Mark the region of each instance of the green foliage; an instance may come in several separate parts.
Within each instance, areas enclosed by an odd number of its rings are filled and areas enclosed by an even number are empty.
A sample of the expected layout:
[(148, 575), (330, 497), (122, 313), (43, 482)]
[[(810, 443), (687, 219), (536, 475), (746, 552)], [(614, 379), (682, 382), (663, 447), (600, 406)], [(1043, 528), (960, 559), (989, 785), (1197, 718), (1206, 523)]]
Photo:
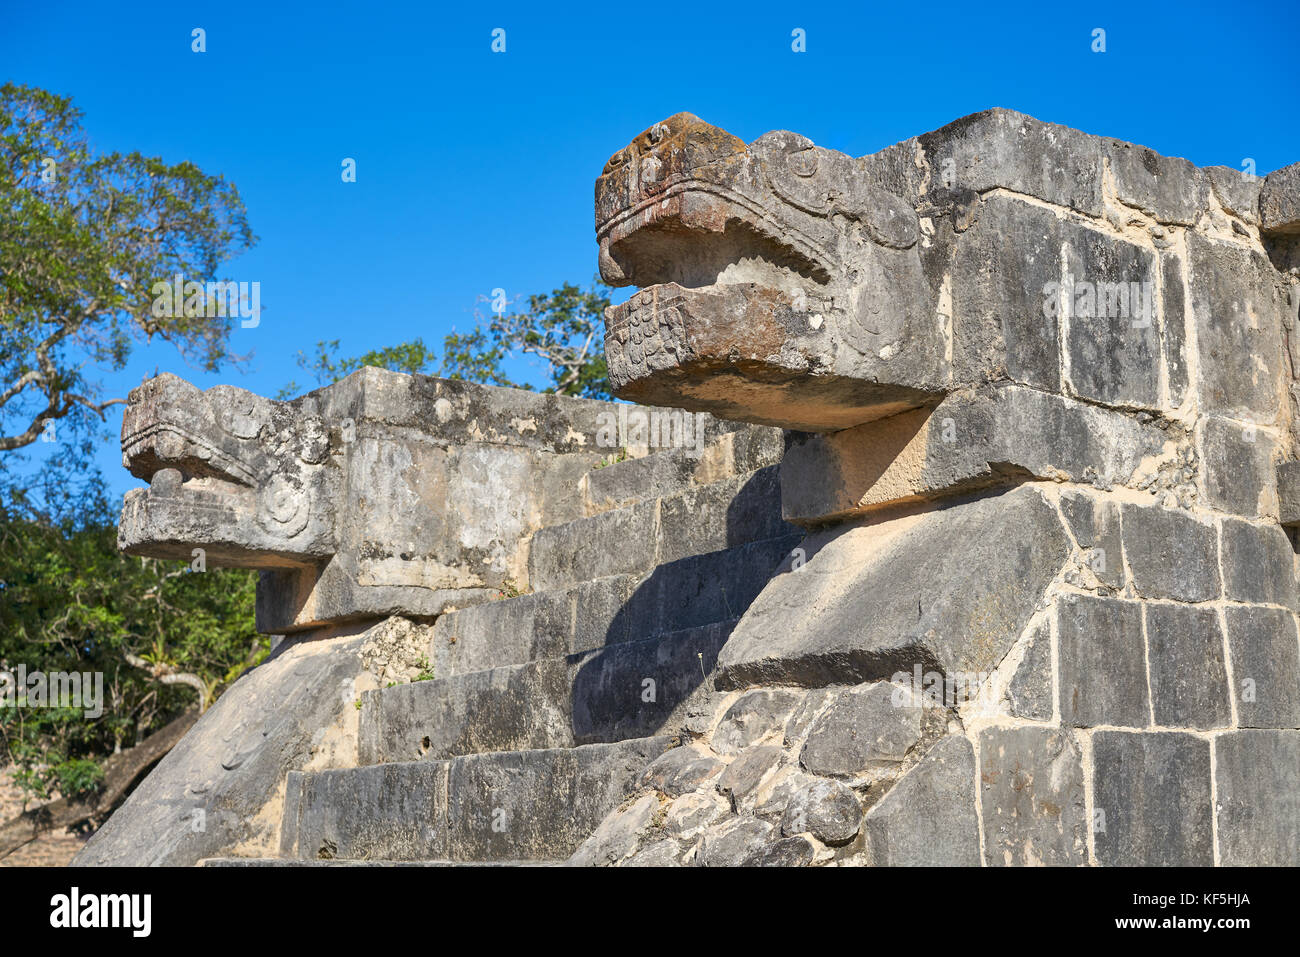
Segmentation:
[(267, 639), (255, 633), (253, 618), (255, 574), (244, 570), (214, 570), (194, 574), (185, 564), (126, 557), (117, 552), (115, 520), (103, 498), (84, 501), (80, 521), (54, 520), (0, 509), (0, 669), (11, 672), (24, 664), (29, 674), (37, 670), (103, 674), (103, 714), (89, 718), (81, 708), (0, 707), (0, 762), (16, 765), (18, 782), (34, 796), (46, 798), (54, 787), (66, 795), (95, 788), (100, 778), (99, 761), (120, 748), (128, 748), (197, 703), (195, 688), (160, 684), (149, 672), (126, 663), (128, 653), (199, 676), (209, 688), (217, 692), (268, 652)]
[(614, 464), (626, 461), (628, 458), (628, 451), (626, 447), (620, 447), (618, 454), (604, 458), (593, 467), (594, 470), (602, 469)]
[[(443, 358), (435, 373), (450, 378), (531, 390), (533, 385), (512, 379), (503, 368), (507, 359), (517, 355), (533, 355), (545, 361), (550, 382), (543, 392), (595, 398), (610, 398), (601, 331), (603, 311), (610, 303), (608, 294), (598, 282), (589, 291), (567, 283), (549, 293), (529, 296), (526, 310), (497, 314), (487, 319), (478, 313), (475, 326), (469, 333), (451, 333), (444, 338)], [(298, 354), (298, 365), (313, 376), (319, 386), (335, 382), (365, 365), (409, 373), (434, 373), (436, 356), (419, 337), (410, 341), (349, 358), (338, 359), (339, 339), (318, 341), (314, 355)], [(294, 396), (302, 389), (292, 381), (277, 396), (282, 399)]]
[(429, 680), (433, 680), (435, 676), (433, 668), (427, 656), (422, 656), (417, 660), (418, 673), (412, 680), (416, 682)]
[(508, 577), (504, 582), (502, 588), (497, 591), (495, 600), (506, 600), (522, 596), (525, 592), (521, 590), (515, 581)]
[(185, 358), (213, 371), (232, 358), (227, 347), (232, 320), (183, 315), (154, 316), (152, 287), (177, 275), (195, 281), (215, 280), (223, 262), (255, 243), (236, 187), (186, 161), (171, 165), (138, 152), (97, 154), (90, 146), (71, 100), (36, 88), (7, 83), (0, 87), (0, 318), (0, 452), (20, 448), (36, 440), (50, 421), (65, 419), (69, 432), (84, 435), (117, 399), (103, 400), (99, 383), (86, 374), (86, 365), (123, 369), (135, 342), (158, 337), (175, 345)]
[[(103, 715), (88, 718), (81, 708), (0, 707), (0, 762), (15, 765), (18, 780), (32, 795), (80, 794), (99, 785), (102, 757), (134, 744), (196, 703), (197, 688), (160, 682), (152, 672), (127, 663), (128, 654), (196, 678), (214, 693), (266, 652), (266, 641), (253, 631), (254, 574), (243, 570), (190, 573), (186, 565), (128, 558), (116, 549), (116, 512), (91, 461), (108, 407), (124, 400), (104, 397), (94, 369), (123, 369), (135, 344), (158, 337), (209, 371), (240, 360), (228, 350), (234, 318), (154, 314), (154, 285), (180, 276), (189, 281), (216, 281), (223, 263), (255, 243), (236, 187), (188, 162), (171, 164), (140, 153), (96, 153), (69, 98), (8, 82), (0, 87), (0, 454), (0, 669), (103, 674)], [(17, 468), (27, 446), (55, 426), (59, 452), (34, 474)]]
[(598, 280), (587, 291), (568, 282), (549, 293), (529, 295), (526, 310), (507, 313), (485, 320), (480, 316), (473, 332), (446, 336), (442, 376), (530, 389), (529, 385), (511, 380), (502, 367), (503, 359), (516, 353), (538, 356), (547, 363), (551, 384), (544, 392), (603, 399), (610, 396), (601, 330), (604, 309), (611, 304), (607, 290)]
[[(436, 356), (419, 337), (408, 342), (367, 352), (358, 357), (335, 359), (341, 340), (321, 340), (316, 343), (316, 354), (310, 358), (300, 350), (296, 361), (299, 367), (311, 373), (318, 383), (327, 384), (340, 380), (360, 368), (371, 366), (412, 374), (429, 372)], [(302, 391), (296, 382), (290, 382), (276, 397), (282, 399), (290, 398)]]
[(80, 796), (93, 792), (103, 780), (104, 772), (96, 761), (85, 758), (69, 758), (53, 766), (52, 777), (59, 793), (69, 796)]

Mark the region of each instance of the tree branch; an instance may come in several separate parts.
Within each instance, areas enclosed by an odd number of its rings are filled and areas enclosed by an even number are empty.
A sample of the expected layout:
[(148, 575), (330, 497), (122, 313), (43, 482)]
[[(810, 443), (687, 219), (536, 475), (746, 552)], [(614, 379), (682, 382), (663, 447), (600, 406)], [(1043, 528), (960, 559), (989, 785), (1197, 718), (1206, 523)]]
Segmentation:
[(198, 718), (197, 710), (189, 710), (134, 747), (111, 756), (103, 763), (104, 779), (102, 785), (94, 794), (83, 798), (61, 798), (37, 808), (28, 810), (0, 826), (0, 860), (51, 830), (75, 827), (112, 809), (141, 774), (169, 752), (181, 739)]
[(165, 685), (182, 684), (195, 688), (198, 692), (200, 699), (200, 713), (206, 711), (209, 704), (209, 693), (207, 685), (199, 675), (180, 671), (174, 666), (162, 663), (152, 664), (137, 655), (127, 653), (125, 657), (129, 664), (149, 672), (154, 679)]

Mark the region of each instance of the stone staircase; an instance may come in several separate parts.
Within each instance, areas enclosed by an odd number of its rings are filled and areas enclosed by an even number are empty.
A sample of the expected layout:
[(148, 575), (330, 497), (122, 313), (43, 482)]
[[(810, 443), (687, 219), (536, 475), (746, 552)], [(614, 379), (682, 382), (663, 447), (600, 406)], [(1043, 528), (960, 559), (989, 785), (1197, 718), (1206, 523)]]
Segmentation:
[[(288, 403), (158, 375), (133, 391), (123, 421), (123, 463), (150, 486), (127, 496), (118, 541), (130, 554), (188, 560), (195, 545), (225, 564), (260, 569), (258, 627), (290, 636), (276, 653), (233, 684), (89, 841), (77, 861), (96, 865), (230, 863), (367, 864), (571, 864), (634, 866), (1295, 866), (1300, 863), (1300, 660), (1295, 542), (1300, 522), (1300, 454), (1295, 307), (1300, 297), (1300, 163), (1257, 179), (995, 108), (859, 158), (777, 130), (748, 143), (685, 112), (653, 125), (611, 157), (595, 186), (602, 277), (639, 291), (605, 313), (605, 355), (612, 392), (642, 407), (366, 369)], [(633, 434), (697, 436), (698, 451), (601, 457)], [(697, 417), (702, 412), (791, 430), (781, 434)]]
[[(595, 468), (578, 481), (583, 517), (536, 532), (529, 551), (530, 593), (447, 612), (435, 622), (427, 655), (434, 677), (366, 692), (361, 696), (357, 768), (288, 774), (278, 860), (339, 863), (541, 863), (562, 861), (630, 794), (647, 763), (679, 742), (679, 731), (709, 710), (716, 657), (735, 624), (803, 534), (781, 520), (779, 469), (782, 441), (778, 430), (746, 427), (717, 436), (701, 456), (675, 448)], [(220, 858), (207, 865), (255, 865), (259, 859)]]

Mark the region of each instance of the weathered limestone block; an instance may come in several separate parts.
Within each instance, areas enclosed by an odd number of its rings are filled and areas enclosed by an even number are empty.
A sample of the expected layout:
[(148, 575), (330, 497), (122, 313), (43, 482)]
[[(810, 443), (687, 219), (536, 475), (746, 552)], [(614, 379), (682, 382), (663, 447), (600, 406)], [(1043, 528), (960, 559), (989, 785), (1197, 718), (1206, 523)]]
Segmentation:
[(1220, 864), (1224, 866), (1300, 866), (1300, 731), (1244, 730), (1217, 736), (1215, 740), (1217, 819)]
[(291, 774), (281, 851), (301, 859), (335, 859), (354, 860), (376, 858), (401, 861), (448, 859), (448, 831), (446, 823), (448, 763), (431, 762), (424, 764), (392, 764), (326, 771), (309, 775)]
[(899, 764), (921, 737), (921, 705), (909, 690), (885, 681), (841, 692), (810, 728), (800, 758), (804, 767), (814, 774), (855, 778), (874, 768)]
[(1157, 306), (1156, 287), (1159, 280), (1155, 252), (1089, 227), (1066, 226), (1062, 232), (1064, 272), (1060, 280), (1058, 310), (1065, 327), (1065, 368), (1070, 394), (1108, 405), (1150, 409), (1160, 408), (1160, 370), (1164, 347), (1161, 334), (1165, 324)]
[(1057, 614), (1060, 672), (1061, 717), (1063, 723), (1076, 727), (1091, 727), (1101, 725), (1145, 727), (1150, 723), (1141, 605), (1137, 602), (1080, 595), (1065, 595), (1058, 599)]
[(704, 676), (713, 670), (720, 648), (724, 646), (733, 627), (728, 621), (683, 630), (647, 640), (618, 644), (573, 656), (568, 659), (567, 695), (572, 701), (572, 729), (576, 742), (608, 741), (676, 730), (686, 721), (693, 706), (708, 700), (710, 690)]
[(1089, 569), (1102, 584), (1115, 588), (1123, 587), (1124, 577), (1120, 509), (1114, 501), (1080, 492), (1063, 491), (1059, 499), (1061, 511), (1079, 547), (1084, 550)]
[(866, 159), (882, 186), (909, 198), (939, 200), (945, 192), (964, 190), (985, 193), (999, 188), (1094, 216), (1102, 214), (1102, 139), (1060, 125), (1047, 123), (1014, 111), (997, 108), (969, 115), (931, 132), (906, 140)]
[[(780, 487), (777, 467), (769, 467), (749, 475), (682, 490), (662, 500), (652, 500), (540, 529), (532, 540), (529, 559), (530, 579), (535, 589), (546, 590), (562, 588), (604, 576), (648, 573), (660, 565), (754, 542), (770, 541), (798, 532), (781, 520), (779, 508)], [(619, 542), (619, 548), (595, 547), (595, 542)]]
[(476, 752), (520, 750), (568, 746), (575, 744), (567, 668), (564, 659), (549, 659), (518, 666), (509, 666), (442, 679), (413, 682), (362, 694), (359, 758), (361, 764), (399, 761), (436, 760)]
[(811, 536), (800, 546), (807, 561), (783, 565), (749, 609), (719, 655), (718, 686), (735, 687), (764, 682), (816, 686), (883, 679), (918, 664), (947, 674), (991, 672), (1019, 636), (1070, 552), (1067, 537), (1056, 511), (1034, 487), (1026, 486), (1008, 492), (901, 519), (834, 529)]
[(858, 834), (863, 818), (862, 807), (854, 791), (842, 783), (835, 781), (815, 780), (807, 783), (794, 792), (781, 820), (781, 832), (788, 837), (807, 832), (825, 845), (840, 846), (848, 843)]
[(732, 754), (744, 749), (769, 735), (782, 730), (791, 711), (801, 698), (798, 694), (788, 690), (757, 690), (744, 695), (729, 707), (712, 736), (713, 747), (719, 754)]
[(1213, 864), (1210, 742), (1188, 734), (1173, 732), (1148, 733), (1100, 730), (1092, 735), (1093, 765), (1094, 848), (1097, 862), (1105, 866), (1207, 866)]
[(1125, 504), (1122, 508), (1123, 537), (1126, 556), (1138, 594), (1143, 597), (1193, 602), (1212, 600), (1220, 595), (1217, 538), (1215, 527), (1180, 511), (1156, 507)]
[(786, 724), (784, 734), (784, 744), (788, 747), (793, 747), (803, 741), (813, 724), (838, 695), (839, 691), (833, 688), (820, 688), (806, 691), (801, 702), (795, 709)]
[(570, 866), (607, 866), (615, 864), (629, 857), (637, 850), (641, 831), (650, 825), (659, 806), (659, 802), (654, 795), (645, 795), (626, 808), (605, 818), (566, 862)]
[(1062, 392), (1117, 406), (1159, 409), (1163, 322), (1155, 289), (1159, 280), (1155, 251), (1062, 218), (1058, 212), (997, 194), (984, 200), (978, 221), (958, 239), (951, 275), (955, 381), (974, 383), (1005, 378), (1050, 392)]
[(1291, 461), (1278, 464), (1275, 471), (1279, 508), (1280, 523), (1285, 526), (1292, 527), (1300, 525), (1300, 462)]
[[(573, 594), (566, 592), (542, 592), (518, 596), (509, 600), (483, 602), (440, 616), (434, 626), (428, 657), (434, 674), (442, 678), (547, 658), (561, 657), (569, 653), (573, 611)], [(611, 620), (628, 593), (627, 580), (620, 576), (599, 579), (587, 592), (603, 604), (615, 604), (615, 610), (608, 613)]]
[(740, 817), (725, 822), (705, 835), (701, 843), (697, 859), (698, 866), (709, 867), (732, 867), (741, 866), (755, 854), (766, 854), (776, 828), (772, 823), (754, 818)]
[[(808, 774), (798, 764), (796, 760), (782, 765), (775, 774), (762, 784), (760, 793), (756, 797), (753, 806), (754, 813), (761, 818), (779, 821), (783, 816), (799, 792), (818, 782), (826, 783), (827, 779)], [(787, 746), (787, 755), (795, 758), (796, 750)]]
[(722, 762), (711, 756), (687, 747), (678, 747), (667, 751), (648, 766), (640, 779), (640, 785), (653, 788), (675, 798), (693, 791), (720, 773), (724, 767)]
[(1020, 386), (1002, 386), (949, 396), (933, 410), (920, 410), (830, 434), (790, 433), (781, 470), (782, 509), (786, 522), (813, 525), (863, 514), (881, 506), (923, 501), (1032, 478), (1094, 482), (1104, 487), (1133, 483), (1145, 458), (1160, 454), (1174, 438), (1159, 427), (1096, 406)]
[(1224, 641), (1217, 611), (1212, 608), (1166, 603), (1146, 603), (1144, 610), (1153, 715), (1155, 726), (1201, 729), (1230, 727), (1232, 718), (1224, 656)]
[(361, 762), (441, 759), (467, 753), (552, 748), (618, 740), (674, 730), (682, 726), (692, 703), (702, 704), (710, 695), (704, 681), (730, 631), (731, 623), (717, 623), (641, 641), (623, 642), (575, 655), (543, 659), (379, 689), (362, 695)]
[(1265, 177), (1258, 199), (1261, 232), (1271, 235), (1280, 235), (1300, 233), (1300, 162), (1274, 171)]
[(1158, 259), (1160, 292), (1160, 315), (1168, 395), (1167, 406), (1172, 409), (1183, 407), (1191, 382), (1191, 374), (1188, 362), (1186, 284), (1184, 280), (1184, 258), (1167, 249), (1162, 251)]
[(1278, 441), (1271, 432), (1258, 428), (1251, 422), (1239, 422), (1207, 415), (1198, 425), (1202, 479), (1201, 495), (1204, 503), (1234, 514), (1252, 517), (1277, 514), (1274, 456)]
[(993, 866), (1074, 866), (1087, 864), (1087, 819), (1081, 749), (1069, 732), (1054, 728), (1023, 727), (1015, 728), (989, 728), (979, 735), (981, 796), (986, 864)]
[(770, 843), (748, 856), (741, 862), (741, 866), (782, 867), (796, 867), (807, 866), (813, 863), (819, 850), (806, 835), (795, 835)]
[(1242, 171), (1221, 167), (1198, 169), (1184, 159), (1161, 156), (1148, 148), (1108, 138), (1094, 136), (1005, 109), (993, 109), (971, 115), (867, 157), (874, 180), (887, 189), (934, 206), (960, 191), (987, 193), (996, 190), (1026, 195), (1043, 202), (1100, 218), (1112, 202), (1136, 210), (1163, 224), (1191, 225), (1210, 205), (1211, 192), (1226, 211), (1248, 222), (1254, 222), (1256, 201), (1262, 179), (1243, 177)]
[(1051, 284), (1062, 280), (1061, 256), (1065, 227), (1055, 212), (1006, 196), (994, 196), (984, 201), (977, 223), (960, 236), (952, 268), (952, 323), (954, 371), (957, 381), (976, 383), (1004, 378), (1049, 392), (1061, 392), (1059, 316), (1047, 314), (1044, 303), (1052, 299)]
[(684, 862), (680, 845), (675, 840), (662, 840), (647, 845), (631, 857), (625, 860), (620, 866), (633, 867), (672, 867), (681, 866)]
[(1010, 713), (1016, 717), (1045, 721), (1053, 718), (1054, 708), (1053, 670), (1050, 625), (1043, 620), (1030, 635), (1021, 662), (1007, 688), (1007, 696)]
[(1225, 517), (1220, 524), (1221, 552), (1225, 598), (1237, 602), (1277, 604), (1294, 609), (1298, 604), (1295, 552), (1285, 532), (1276, 525), (1261, 525)]
[(864, 854), (868, 863), (879, 866), (980, 866), (980, 846), (975, 803), (977, 799), (973, 748), (967, 738), (957, 735), (945, 738), (934, 745), (880, 801), (868, 810), (863, 825), (866, 840)]
[(756, 792), (776, 774), (784, 758), (784, 751), (777, 745), (762, 745), (747, 749), (735, 758), (718, 777), (717, 790), (730, 799), (733, 809), (738, 812), (751, 809), (755, 803)]
[[(657, 629), (678, 630), (740, 617), (766, 584), (772, 572), (802, 539), (796, 534), (743, 544), (730, 549), (714, 551), (662, 564), (637, 585), (615, 624), (625, 624), (628, 637), (652, 637)], [(771, 511), (777, 515), (774, 502)]]
[[(549, 590), (600, 577), (642, 573), (655, 566), (657, 542), (654, 527), (658, 504), (651, 501), (603, 513), (571, 523), (542, 528), (534, 537), (530, 557), (530, 579), (538, 589)], [(593, 541), (620, 542), (620, 548), (608, 549), (592, 547)]]
[(732, 480), (689, 489), (661, 501), (658, 516), (660, 545), (655, 559), (661, 563), (753, 542), (774, 539), (799, 532), (781, 520), (779, 508), (780, 490), (779, 468), (774, 466)]
[(1105, 155), (1119, 203), (1139, 210), (1160, 223), (1187, 226), (1195, 224), (1198, 215), (1207, 208), (1210, 195), (1210, 181), (1203, 171), (1183, 158), (1162, 156), (1148, 148), (1120, 141), (1109, 140)]
[(671, 738), (660, 737), (583, 747), (469, 755), (445, 761), (382, 764), (303, 774), (290, 786), (292, 800), (286, 799), (284, 854), (300, 858), (435, 859), (458, 861), (538, 861), (566, 859), (621, 804), (644, 765), (671, 746)]
[(715, 791), (704, 791), (680, 796), (669, 805), (662, 826), (672, 838), (682, 842), (692, 842), (708, 829), (731, 814), (730, 802)]
[(671, 746), (672, 738), (656, 737), (565, 749), (470, 755), (449, 761), (447, 817), (449, 822), (448, 855), (453, 860), (524, 860), (557, 859), (569, 856), (632, 789), (637, 776), (648, 762)]
[(201, 859), (228, 853), (240, 844), (273, 846), (279, 819), (277, 795), (289, 772), (306, 768), (316, 751), (327, 744), (321, 736), (348, 712), (355, 714), (356, 682), (362, 671), (360, 652), (364, 635), (307, 641), (288, 641), (280, 645), (272, 657), (240, 678), (224, 693), (88, 841), (75, 863), (93, 865), (191, 865)]
[(1273, 423), (1281, 406), (1282, 384), (1282, 326), (1285, 308), (1276, 274), (1264, 254), (1241, 245), (1207, 239), (1195, 232), (1187, 233), (1191, 321), (1196, 325), (1198, 346), (1200, 403), (1203, 411), (1257, 424)]
[(1247, 173), (1241, 169), (1221, 166), (1205, 167), (1203, 171), (1209, 179), (1213, 194), (1225, 211), (1251, 225), (1259, 224), (1259, 199), (1266, 178)]
[(1244, 606), (1229, 606), (1225, 610), (1227, 632), (1239, 726), (1247, 728), (1300, 728), (1300, 652), (1295, 615), (1282, 609)]
[[(640, 457), (632, 457), (586, 471), (577, 484), (588, 514), (628, 506), (647, 499), (664, 498), (700, 483), (711, 483), (746, 474), (780, 462), (783, 446), (781, 430), (721, 421), (703, 413), (691, 417), (677, 410), (646, 410), (632, 407), (621, 448), (641, 452)], [(649, 414), (644, 430), (636, 416)], [(659, 444), (649, 445), (652, 437)]]

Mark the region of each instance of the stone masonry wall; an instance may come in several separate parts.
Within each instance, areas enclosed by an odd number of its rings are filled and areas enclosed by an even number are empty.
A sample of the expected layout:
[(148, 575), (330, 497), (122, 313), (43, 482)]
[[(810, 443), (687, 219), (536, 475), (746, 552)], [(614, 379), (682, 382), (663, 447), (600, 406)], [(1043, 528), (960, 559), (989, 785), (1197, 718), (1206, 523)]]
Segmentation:
[[(1290, 483), (1295, 452), (1296, 166), (1262, 181), (995, 109), (854, 162), (796, 137), (787, 162), (804, 171), (856, 163), (859, 179), (905, 199), (916, 212), (916, 251), (930, 291), (921, 312), (946, 345), (940, 397), (883, 417), (859, 400), (861, 425), (788, 435), (782, 474), (784, 516), (812, 532), (746, 613), (718, 658), (716, 709), (698, 722), (688, 743), (646, 769), (643, 795), (606, 820), (574, 859), (580, 863), (1154, 864), (1293, 865), (1300, 861), (1300, 651)], [(724, 354), (731, 330), (686, 318), (666, 391), (687, 407), (710, 407), (690, 380), (699, 357)], [(716, 182), (718, 165), (690, 169), (691, 118), (673, 118), (656, 156), (686, 182)], [(874, 383), (918, 381), (902, 332), (874, 339)], [(793, 425), (815, 418), (823, 396), (808, 374), (784, 386), (781, 416)], [(760, 143), (735, 147), (730, 169), (780, 165)], [(825, 215), (852, 215), (848, 188), (831, 189)], [(774, 404), (764, 401), (728, 413), (772, 422)], [(833, 337), (819, 344), (827, 365), (843, 368)], [(790, 303), (816, 302), (816, 290), (785, 287)], [(634, 273), (637, 251), (625, 239), (621, 271)], [(778, 217), (791, 194), (775, 188), (768, 207)], [(707, 375), (754, 376), (712, 361)], [(866, 300), (883, 291), (854, 274)], [(789, 217), (790, 246), (806, 227)], [(721, 271), (710, 294), (730, 285)]]
[[(993, 109), (865, 157), (849, 157), (782, 130), (747, 143), (684, 112), (652, 126), (611, 157), (596, 184), (596, 230), (604, 279), (640, 288), (606, 315), (606, 357), (619, 397), (719, 416), (699, 461), (660, 456), (600, 477), (584, 420), (620, 408), (369, 371), (290, 404), (159, 380), (142, 387), (124, 424), (125, 462), (152, 485), (126, 502), (122, 545), (144, 554), (179, 555), (204, 542), (225, 560), (264, 568), (258, 622), (301, 632), (300, 640), (226, 694), (85, 850), (86, 861), (139, 860), (140, 834), (179, 828), (177, 807), (220, 792), (223, 833), (175, 838), (149, 860), (175, 862), (272, 844), (282, 803), (285, 854), (513, 859), (558, 856), (585, 865), (1300, 865), (1300, 638), (1295, 529), (1300, 523), (1300, 329), (1300, 164), (1259, 179)], [(485, 617), (503, 624), (437, 660), (459, 674), (414, 689), (375, 688), (377, 653), (387, 681), (412, 682), (424, 668), (409, 648), (376, 651), (376, 629), (427, 631), (451, 645), (457, 608), (500, 596), (512, 580), (538, 592)], [(511, 789), (520, 768), (545, 785), (506, 802), (535, 809), (523, 839), (474, 829), (492, 792)], [(734, 583), (705, 580), (752, 545), (765, 564), (724, 619), (695, 612)], [(364, 669), (373, 711), (326, 763), (318, 753)], [(581, 648), (606, 662), (583, 672), (564, 636), (588, 620), (616, 621)], [(684, 694), (656, 711), (639, 696), (645, 678), (670, 676)], [(744, 431), (738, 422), (785, 429), (777, 515), (772, 430)], [(297, 688), (297, 713), (269, 715), (280, 686)], [(699, 634), (652, 618), (681, 618), (710, 635), (707, 660)], [(645, 601), (657, 576), (677, 590)], [(218, 751), (248, 773), (218, 773)]]

